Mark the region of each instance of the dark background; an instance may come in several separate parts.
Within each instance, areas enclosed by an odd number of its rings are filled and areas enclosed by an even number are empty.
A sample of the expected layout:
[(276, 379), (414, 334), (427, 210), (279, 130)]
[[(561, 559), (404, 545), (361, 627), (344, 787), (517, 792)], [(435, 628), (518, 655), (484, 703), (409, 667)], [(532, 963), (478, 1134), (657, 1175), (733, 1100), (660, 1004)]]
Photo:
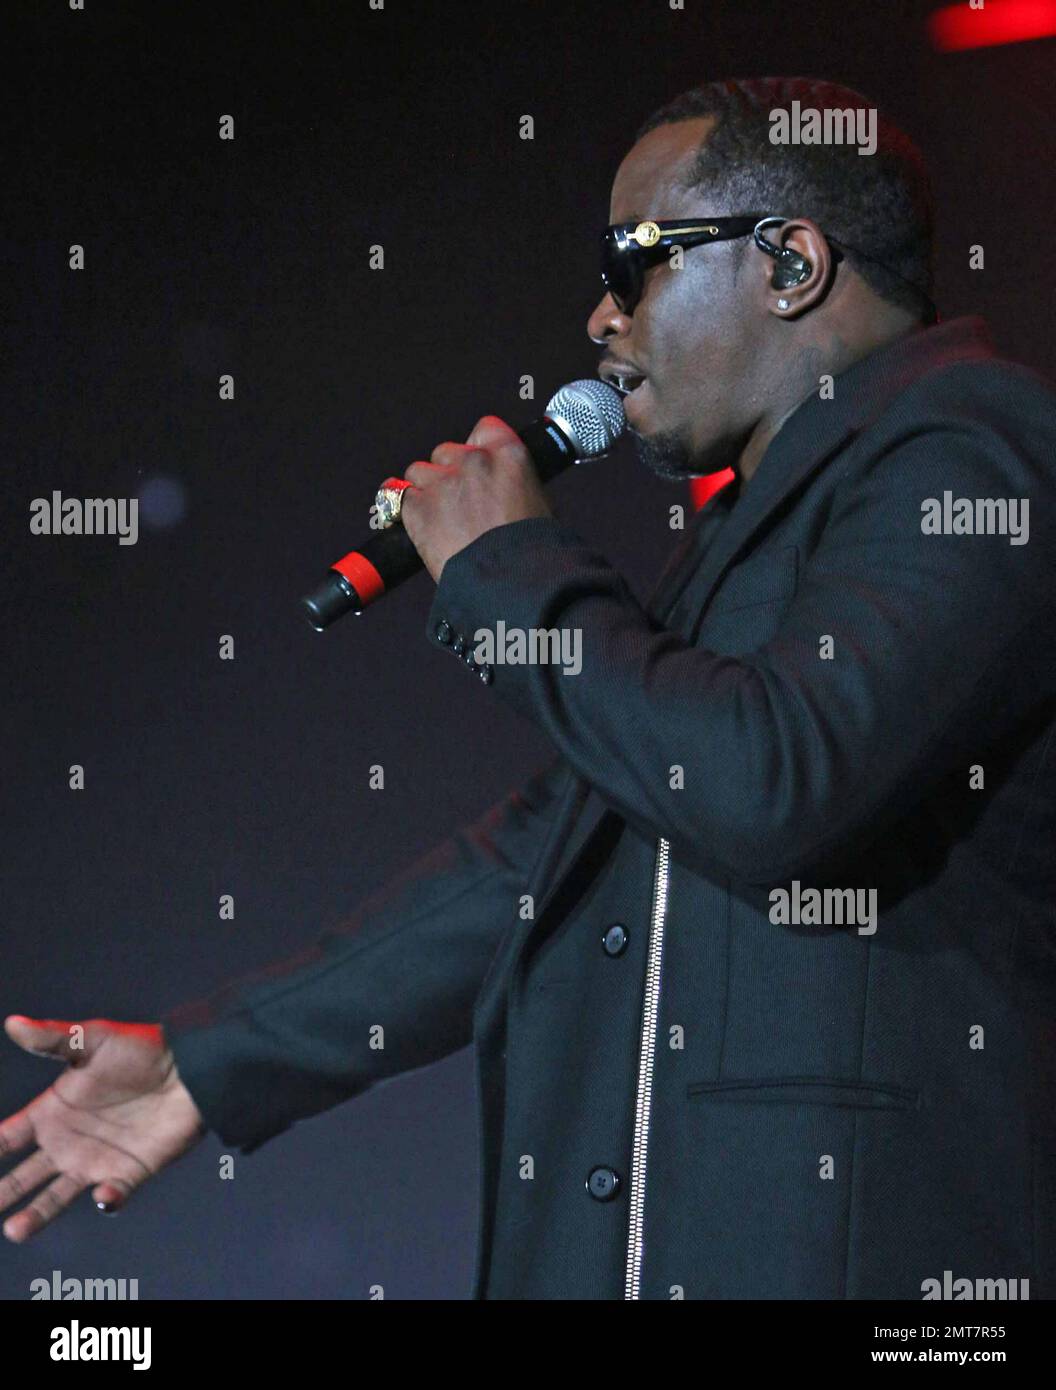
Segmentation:
[[(938, 302), (944, 317), (983, 312), (1002, 350), (1044, 370), (1051, 341), (1052, 40), (942, 56), (928, 46), (925, 3), (769, 3), (642, 0), (472, 4), (412, 0), (213, 4), (88, 2), (84, 13), (40, 1), (3, 7), (15, 119), (8, 124), (2, 250), (9, 299), (4, 321), (4, 867), (0, 1014), (145, 1019), (303, 944), (458, 822), (470, 819), (546, 759), (545, 740), (424, 638), (432, 583), (423, 573), (368, 613), (315, 636), (296, 603), (329, 562), (360, 540), (377, 483), (494, 412), (516, 424), (540, 413), (553, 388), (596, 367), (583, 324), (599, 293), (595, 234), (608, 220), (609, 182), (641, 119), (674, 94), (707, 78), (783, 73), (833, 78), (864, 90), (908, 129), (930, 158), (939, 209)], [(141, 1298), (363, 1298), (379, 1282), (389, 1298), (466, 1297), (474, 1248), (476, 1138), (468, 1051), (300, 1126), (218, 1180), (215, 1136), (106, 1221), (87, 1199), (26, 1247), (0, 1243), (0, 1297), (25, 1300), (37, 1275), (138, 1277)], [(645, 476), (625, 442), (613, 457), (554, 486), (558, 509), (643, 592), (672, 542), (665, 509), (684, 492)], [(28, 504), (37, 496), (150, 496), (161, 478), (184, 491), (183, 520), (142, 529), (136, 547), (105, 537), (31, 537)], [(0, 1111), (23, 1105), (53, 1073), (0, 1038)], [(520, 374), (535, 376), (537, 402), (518, 400)], [(386, 791), (368, 790), (371, 763), (386, 765)], [(970, 244), (986, 247), (986, 272), (968, 270)], [(86, 246), (86, 271), (66, 268), (73, 242)], [(235, 921), (218, 920), (219, 894), (235, 895)], [(368, 246), (384, 244), (386, 270), (368, 270)], [(86, 790), (68, 790), (70, 764), (85, 765)], [(236, 400), (218, 399), (218, 376), (235, 376)], [(235, 141), (217, 139), (220, 115), (235, 116)], [(517, 138), (521, 114), (535, 116), (535, 142)], [(219, 635), (234, 636), (236, 660), (218, 660)]]

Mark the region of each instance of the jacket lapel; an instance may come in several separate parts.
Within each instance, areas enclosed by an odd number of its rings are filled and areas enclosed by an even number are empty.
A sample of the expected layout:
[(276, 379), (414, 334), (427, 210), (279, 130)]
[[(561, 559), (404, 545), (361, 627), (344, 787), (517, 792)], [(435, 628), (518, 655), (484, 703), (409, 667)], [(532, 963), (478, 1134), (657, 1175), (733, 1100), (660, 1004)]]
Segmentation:
[(716, 589), (729, 569), (752, 544), (768, 523), (791, 504), (798, 491), (845, 446), (853, 429), (850, 425), (837, 433), (826, 431), (826, 439), (813, 441), (816, 447), (796, 447), (796, 442), (791, 436), (783, 440), (779, 451), (771, 447), (750, 484), (743, 489), (726, 522), (704, 554), (697, 569), (698, 619), (706, 610)]

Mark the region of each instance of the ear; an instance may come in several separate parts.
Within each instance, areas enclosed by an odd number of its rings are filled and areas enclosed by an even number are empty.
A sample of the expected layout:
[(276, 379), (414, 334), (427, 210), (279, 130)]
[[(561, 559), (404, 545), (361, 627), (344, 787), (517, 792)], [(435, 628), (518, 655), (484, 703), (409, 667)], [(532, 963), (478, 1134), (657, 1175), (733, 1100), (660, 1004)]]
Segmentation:
[(810, 219), (790, 219), (779, 226), (766, 229), (766, 238), (776, 248), (792, 253), (787, 262), (777, 260), (756, 246), (753, 251), (760, 263), (760, 274), (765, 275), (767, 282), (767, 304), (770, 312), (780, 319), (795, 318), (822, 301), (830, 288), (836, 265), (832, 250), (818, 225)]

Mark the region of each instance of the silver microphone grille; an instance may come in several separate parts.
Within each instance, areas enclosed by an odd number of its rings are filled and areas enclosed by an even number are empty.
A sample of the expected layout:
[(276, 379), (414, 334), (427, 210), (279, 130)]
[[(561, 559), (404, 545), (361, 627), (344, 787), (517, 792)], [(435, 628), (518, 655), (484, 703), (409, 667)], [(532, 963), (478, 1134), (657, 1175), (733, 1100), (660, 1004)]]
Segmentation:
[(621, 397), (616, 390), (600, 380), (588, 379), (569, 383), (557, 391), (547, 405), (546, 415), (556, 423), (572, 444), (579, 459), (595, 458), (607, 452), (625, 430), (626, 423)]

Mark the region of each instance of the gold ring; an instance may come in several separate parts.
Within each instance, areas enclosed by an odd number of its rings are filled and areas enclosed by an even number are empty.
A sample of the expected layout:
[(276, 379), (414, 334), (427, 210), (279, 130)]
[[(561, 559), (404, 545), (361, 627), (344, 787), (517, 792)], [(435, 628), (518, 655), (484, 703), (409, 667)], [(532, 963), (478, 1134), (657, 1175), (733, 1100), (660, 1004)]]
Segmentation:
[(379, 529), (387, 529), (400, 520), (401, 514), (403, 493), (413, 485), (407, 479), (387, 478), (378, 491), (375, 500), (375, 512), (379, 519), (378, 524)]

